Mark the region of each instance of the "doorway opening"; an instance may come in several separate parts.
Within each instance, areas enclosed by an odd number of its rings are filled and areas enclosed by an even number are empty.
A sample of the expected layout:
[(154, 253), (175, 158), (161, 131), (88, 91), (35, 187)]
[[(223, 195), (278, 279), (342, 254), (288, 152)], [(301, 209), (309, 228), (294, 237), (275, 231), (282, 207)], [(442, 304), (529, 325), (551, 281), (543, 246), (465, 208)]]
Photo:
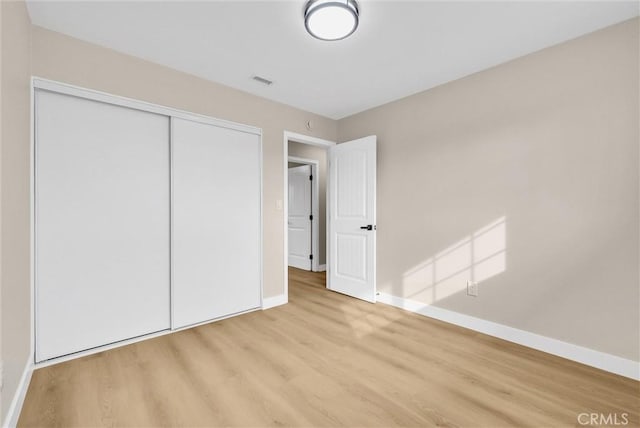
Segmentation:
[(325, 149), (294, 142), (289, 142), (288, 173), (288, 216), (287, 220), (288, 230), (288, 242), (289, 246), (288, 261), (289, 266), (315, 272), (326, 271), (326, 180), (327, 162)]
[(287, 220), (288, 228), (288, 266), (308, 271), (319, 271), (319, 265), (321, 257), (320, 247), (322, 232), (319, 227), (324, 215), (321, 219), (319, 201), (324, 198), (324, 194), (320, 195), (321, 188), (319, 184), (318, 168), (320, 161), (312, 159), (289, 156), (288, 169), (288, 216)]
[[(284, 281), (285, 293), (279, 301), (286, 304), (289, 300), (289, 271), (297, 268), (299, 273), (313, 274), (314, 265), (320, 272), (322, 264), (326, 266), (326, 275), (322, 271), (324, 288), (373, 303), (376, 299), (376, 153), (377, 136), (373, 135), (341, 143), (342, 144), (284, 131), (284, 204), (277, 200), (278, 209), (284, 208)], [(305, 200), (313, 200), (313, 166), (317, 163), (316, 173), (319, 189), (324, 178), (326, 192), (324, 199), (326, 209), (321, 208), (322, 192), (317, 190), (318, 201), (308, 209)], [(315, 241), (318, 250), (314, 249), (313, 220), (313, 207), (317, 207), (318, 230), (322, 229), (320, 215), (325, 214), (325, 233), (318, 232)], [(296, 259), (301, 264), (297, 267), (290, 267), (289, 261)], [(290, 187), (289, 160), (292, 161), (292, 182)], [(311, 185), (304, 179), (309, 171)], [(309, 260), (305, 259), (308, 247), (310, 251)], [(293, 237), (289, 238), (290, 226)], [(289, 217), (290, 208), (294, 215)], [(301, 206), (294, 206), (297, 200)], [(316, 256), (318, 264), (313, 263)]]
[(327, 244), (327, 149), (336, 143), (297, 134), (285, 133), (285, 216), (286, 220), (285, 249), (285, 276), (286, 292), (289, 296), (289, 285), (294, 282), (301, 289), (305, 289), (302, 284), (326, 288)]

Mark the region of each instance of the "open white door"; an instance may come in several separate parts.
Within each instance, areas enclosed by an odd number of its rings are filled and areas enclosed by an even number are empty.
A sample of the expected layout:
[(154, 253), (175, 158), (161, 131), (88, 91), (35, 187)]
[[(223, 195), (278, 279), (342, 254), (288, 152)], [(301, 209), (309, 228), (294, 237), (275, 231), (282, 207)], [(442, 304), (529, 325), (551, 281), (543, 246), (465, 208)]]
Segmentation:
[(341, 293), (375, 303), (376, 288), (376, 135), (363, 138), (329, 147), (329, 249), (328, 288)]
[(288, 266), (311, 271), (312, 261), (310, 255), (312, 254), (311, 243), (311, 232), (312, 221), (310, 217), (312, 213), (311, 200), (311, 165), (304, 165), (288, 169)]

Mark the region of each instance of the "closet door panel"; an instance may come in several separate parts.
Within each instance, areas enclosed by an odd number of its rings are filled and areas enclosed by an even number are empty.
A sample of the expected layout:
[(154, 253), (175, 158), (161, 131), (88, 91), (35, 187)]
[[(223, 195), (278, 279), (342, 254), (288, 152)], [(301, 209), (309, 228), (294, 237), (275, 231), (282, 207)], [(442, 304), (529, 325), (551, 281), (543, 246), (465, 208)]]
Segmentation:
[(36, 357), (39, 361), (170, 328), (170, 282), (169, 117), (70, 96), (38, 90), (36, 94), (36, 272)]
[(181, 327), (260, 307), (260, 262), (261, 246), (260, 229), (260, 141), (258, 135), (175, 118), (172, 125), (173, 223), (173, 328)]

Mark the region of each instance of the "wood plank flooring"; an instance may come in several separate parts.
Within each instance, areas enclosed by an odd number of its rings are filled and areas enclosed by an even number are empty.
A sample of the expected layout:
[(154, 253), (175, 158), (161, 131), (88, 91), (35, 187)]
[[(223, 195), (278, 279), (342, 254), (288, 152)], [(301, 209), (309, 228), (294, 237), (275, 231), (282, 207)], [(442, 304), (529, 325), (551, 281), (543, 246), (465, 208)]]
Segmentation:
[(36, 370), (33, 376), (19, 421), (20, 427), (177, 426), (321, 426), (384, 427), (397, 426), (534, 427), (579, 426), (577, 416), (581, 413), (627, 414), (628, 426), (639, 426), (640, 383), (491, 337), (381, 304), (374, 305), (325, 290), (324, 275), (290, 269), (289, 304), (265, 311), (259, 311)]

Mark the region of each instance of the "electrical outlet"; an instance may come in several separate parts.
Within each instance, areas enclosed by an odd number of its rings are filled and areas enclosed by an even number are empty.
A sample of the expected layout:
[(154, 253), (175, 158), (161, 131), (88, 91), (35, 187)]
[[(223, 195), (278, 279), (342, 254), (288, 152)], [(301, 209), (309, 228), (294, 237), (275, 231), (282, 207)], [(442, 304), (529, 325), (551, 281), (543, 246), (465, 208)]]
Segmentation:
[(467, 283), (467, 295), (470, 296), (477, 297), (478, 295), (478, 283), (474, 282), (475, 281), (468, 280)]

